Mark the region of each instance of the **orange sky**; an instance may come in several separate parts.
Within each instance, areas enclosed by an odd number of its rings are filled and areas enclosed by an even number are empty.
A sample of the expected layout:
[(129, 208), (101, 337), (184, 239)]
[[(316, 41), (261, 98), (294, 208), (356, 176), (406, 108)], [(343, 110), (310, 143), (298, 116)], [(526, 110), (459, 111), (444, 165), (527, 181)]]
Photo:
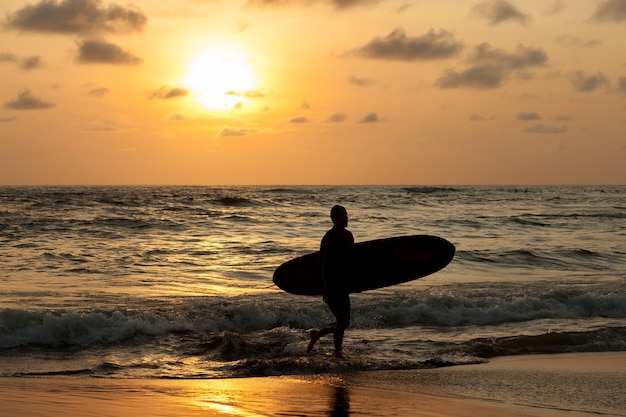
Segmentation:
[(435, 1), (317, 0), (137, 0), (131, 3), (114, 0), (2, 0), (0, 10), (0, 184), (626, 184), (626, 0), (458, 0)]

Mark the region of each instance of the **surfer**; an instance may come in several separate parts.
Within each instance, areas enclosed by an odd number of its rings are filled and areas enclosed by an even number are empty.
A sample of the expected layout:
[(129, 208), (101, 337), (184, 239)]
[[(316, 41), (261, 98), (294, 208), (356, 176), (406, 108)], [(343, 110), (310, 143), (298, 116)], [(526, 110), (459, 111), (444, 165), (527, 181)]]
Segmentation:
[(334, 353), (336, 357), (342, 357), (342, 347), (344, 332), (350, 325), (350, 305), (349, 290), (347, 284), (351, 271), (351, 262), (354, 243), (354, 238), (351, 232), (346, 229), (348, 222), (347, 210), (343, 206), (335, 205), (330, 213), (333, 226), (324, 236), (320, 244), (321, 264), (320, 272), (324, 288), (323, 298), (336, 320), (320, 329), (314, 329), (310, 331), (311, 340), (306, 351), (310, 353), (316, 342), (325, 335), (333, 333)]

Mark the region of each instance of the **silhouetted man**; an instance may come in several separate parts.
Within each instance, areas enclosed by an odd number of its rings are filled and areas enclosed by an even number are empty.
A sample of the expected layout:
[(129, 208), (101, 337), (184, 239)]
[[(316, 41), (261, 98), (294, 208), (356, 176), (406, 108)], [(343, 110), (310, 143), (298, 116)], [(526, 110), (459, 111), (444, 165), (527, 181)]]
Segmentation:
[(344, 207), (337, 205), (331, 209), (331, 218), (334, 226), (324, 235), (320, 247), (321, 266), (320, 271), (324, 289), (324, 300), (337, 320), (320, 329), (310, 331), (311, 340), (306, 351), (311, 352), (318, 339), (327, 334), (333, 333), (333, 338), (336, 357), (341, 357), (344, 332), (350, 325), (350, 302), (348, 284), (352, 270), (352, 256), (354, 244), (354, 239), (352, 233), (346, 229), (348, 222), (348, 214)]

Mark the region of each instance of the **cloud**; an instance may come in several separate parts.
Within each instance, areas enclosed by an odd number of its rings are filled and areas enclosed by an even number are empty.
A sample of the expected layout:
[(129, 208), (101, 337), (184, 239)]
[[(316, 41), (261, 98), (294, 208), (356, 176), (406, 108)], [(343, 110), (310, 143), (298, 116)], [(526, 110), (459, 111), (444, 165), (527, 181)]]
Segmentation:
[(373, 59), (409, 61), (431, 60), (448, 58), (456, 55), (461, 52), (463, 45), (461, 41), (456, 40), (454, 36), (451, 32), (441, 29), (438, 32), (432, 29), (424, 35), (415, 37), (408, 37), (403, 28), (397, 28), (384, 38), (378, 37), (373, 39), (369, 43), (362, 47), (348, 52), (347, 55), (355, 55)]
[(504, 0), (487, 0), (478, 4), (473, 8), (473, 12), (479, 16), (487, 20), (489, 24), (496, 25), (508, 21), (515, 21), (523, 25), (529, 24), (531, 17), (528, 15), (523, 13), (508, 1)]
[(347, 120), (348, 116), (346, 113), (340, 112), (341, 113), (336, 113), (329, 116), (325, 121), (325, 122), (330, 123), (339, 123), (343, 122)]
[(553, 127), (547, 126), (540, 124), (538, 124), (531, 127), (524, 129), (524, 132), (528, 133), (549, 134), (557, 134), (566, 132), (566, 128), (565, 126), (561, 127)]
[(623, 77), (619, 77), (618, 82), (618, 91), (623, 94), (626, 94), (626, 76), (621, 76)]
[(368, 78), (358, 77), (354, 75), (352, 75), (348, 77), (348, 79), (349, 83), (356, 86), (363, 87), (372, 85), (376, 82), (373, 80)]
[(85, 127), (85, 131), (98, 132), (102, 132), (106, 133), (113, 132), (121, 132), (127, 129), (127, 127), (117, 121), (111, 120), (103, 120), (97, 117), (91, 121), (93, 125)]
[(597, 39), (583, 39), (577, 36), (568, 35), (564, 35), (555, 39), (556, 43), (568, 46), (580, 48), (591, 48), (603, 45), (602, 44), (602, 41)]
[(189, 93), (188, 89), (177, 87), (171, 87), (163, 86), (148, 93), (148, 99), (169, 99), (187, 96)]
[(379, 0), (330, 0), (331, 4), (338, 9), (345, 9), (353, 7), (357, 7), (366, 5), (375, 4), (379, 2)]
[(381, 121), (377, 113), (373, 112), (365, 115), (359, 122), (360, 123), (377, 123)]
[(556, 0), (552, 2), (552, 3), (545, 12), (545, 15), (551, 16), (559, 13), (566, 8), (567, 4), (564, 2), (560, 0)]
[(86, 94), (89, 96), (100, 98), (103, 97), (111, 91), (107, 88), (101, 87), (103, 88), (94, 88), (89, 90)]
[(187, 120), (190, 118), (184, 113), (178, 112), (174, 112), (167, 115), (166, 120), (173, 121), (182, 121)]
[(564, 115), (558, 115), (554, 117), (553, 116), (553, 120), (558, 121), (569, 121), (574, 119), (574, 117), (573, 116), (562, 114)]
[(493, 89), (502, 85), (508, 73), (506, 68), (489, 65), (483, 65), (481, 66), (474, 66), (459, 72), (455, 70), (449, 69), (444, 72), (443, 76), (436, 81), (436, 85), (442, 88), (446, 89), (463, 87), (467, 87), (477, 89)]
[(28, 89), (24, 89), (18, 93), (17, 97), (14, 99), (5, 103), (5, 107), (9, 109), (20, 110), (30, 110), (45, 109), (50, 108), (55, 106), (55, 103), (50, 102), (46, 102), (34, 96)]
[(511, 53), (498, 49), (493, 49), (487, 42), (476, 47), (467, 60), (472, 65), (464, 70), (459, 71), (452, 69), (447, 69), (442, 76), (435, 83), (441, 88), (456, 88), (465, 87), (479, 89), (493, 89), (501, 86), (510, 75), (516, 72), (525, 79), (531, 76), (525, 72), (530, 68), (544, 66), (548, 60), (547, 54), (540, 48), (535, 48), (518, 45), (515, 51)]
[(7, 52), (2, 52), (4, 53), (0, 53), (0, 62), (17, 62), (18, 60), (18, 58), (15, 54)]
[[(311, 5), (319, 3), (329, 5), (339, 10), (362, 6), (375, 4), (380, 2), (380, 0), (306, 0), (297, 2), (299, 5)], [(292, 5), (297, 3), (293, 1), (287, 0), (248, 0), (246, 5), (259, 7), (268, 6), (275, 6)]]
[(524, 69), (533, 66), (542, 66), (546, 64), (548, 60), (547, 54), (540, 48), (526, 47), (522, 45), (518, 45), (514, 53), (509, 53), (500, 49), (493, 49), (488, 43), (483, 43), (476, 47), (473, 54), (469, 59), (470, 62), (482, 65), (486, 64), (499, 66), (514, 70)]
[(626, 21), (626, 0), (605, 0), (598, 4), (594, 13), (591, 19), (597, 22), (617, 22)]
[(6, 123), (14, 121), (18, 118), (14, 117), (0, 117), (0, 123)]
[(593, 92), (609, 83), (608, 79), (601, 73), (593, 75), (587, 75), (582, 71), (576, 71), (570, 75), (570, 80), (576, 90), (580, 92)]
[(142, 31), (147, 21), (146, 15), (134, 7), (111, 4), (105, 7), (100, 0), (41, 0), (37, 3), (27, 5), (20, 9), (7, 15), (6, 26), (11, 29), (33, 32), (69, 34), (122, 33)]
[(265, 94), (260, 91), (256, 90), (248, 90), (239, 92), (237, 91), (231, 90), (227, 92), (224, 94), (248, 98), (261, 98), (265, 97)]
[(516, 115), (516, 119), (522, 121), (528, 121), (539, 120), (542, 118), (541, 117), (538, 113), (534, 112), (521, 112)]
[(30, 70), (40, 68), (42, 65), (42, 61), (41, 57), (37, 56), (30, 56), (32, 57), (27, 57), (22, 59), (19, 65), (21, 69), (26, 70)]
[(245, 136), (249, 133), (255, 132), (256, 130), (255, 129), (241, 128), (234, 128), (226, 126), (219, 132), (218, 136), (225, 137), (229, 137), (236, 136), (238, 137)]
[(94, 63), (120, 65), (136, 65), (140, 63), (141, 59), (124, 50), (117, 45), (99, 40), (86, 40), (78, 42), (79, 52), (77, 61), (83, 63)]
[(298, 124), (309, 123), (310, 121), (310, 119), (306, 117), (297, 117), (290, 120), (289, 123)]
[(30, 70), (38, 68), (42, 66), (42, 61), (41, 57), (37, 56), (33, 56), (22, 58), (21, 59), (16, 55), (12, 53), (8, 52), (0, 53), (0, 62), (10, 62), (18, 64), (19, 68), (25, 70)]
[(492, 116), (488, 118), (477, 114), (472, 114), (469, 119), (470, 121), (481, 122), (486, 121), (490, 121), (494, 119), (494, 117)]

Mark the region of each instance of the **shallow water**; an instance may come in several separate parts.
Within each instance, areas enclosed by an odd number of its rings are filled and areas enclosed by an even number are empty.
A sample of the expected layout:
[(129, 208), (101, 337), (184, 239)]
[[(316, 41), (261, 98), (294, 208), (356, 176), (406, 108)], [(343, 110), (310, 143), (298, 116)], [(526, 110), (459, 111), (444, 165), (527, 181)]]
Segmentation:
[[(481, 361), (493, 356), (553, 352), (626, 350), (626, 186), (590, 187), (403, 187), (399, 186), (303, 187), (0, 187), (0, 376), (29, 375), (91, 375), (115, 377), (212, 377), (339, 372), (346, 370), (409, 369)], [(321, 299), (289, 295), (272, 286), (272, 271), (285, 260), (317, 250), (322, 235), (330, 226), (328, 211), (336, 202), (348, 207), (350, 227), (357, 241), (413, 234), (431, 234), (446, 238), (457, 246), (456, 257), (447, 268), (421, 280), (353, 296), (353, 325), (346, 335), (344, 361), (329, 358), (332, 341), (323, 339), (313, 355), (306, 355), (307, 328), (322, 326), (331, 317)]]

